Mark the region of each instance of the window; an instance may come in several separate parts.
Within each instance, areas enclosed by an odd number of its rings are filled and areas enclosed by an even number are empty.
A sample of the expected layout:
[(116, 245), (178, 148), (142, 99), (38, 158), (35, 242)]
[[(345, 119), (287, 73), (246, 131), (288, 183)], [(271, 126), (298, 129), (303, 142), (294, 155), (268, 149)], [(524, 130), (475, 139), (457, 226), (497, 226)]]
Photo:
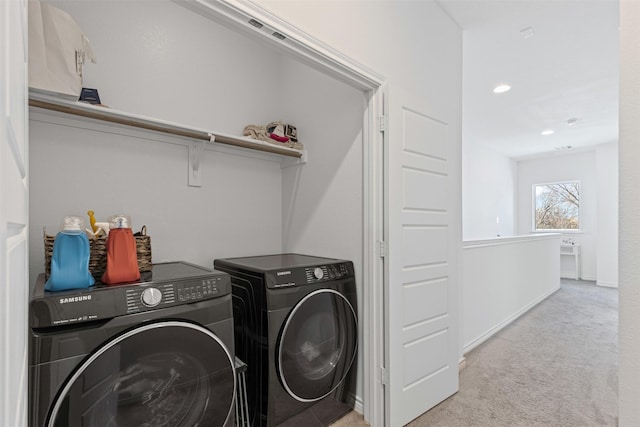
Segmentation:
[(534, 185), (534, 203), (535, 201), (534, 224), (535, 230), (580, 230), (580, 181), (570, 181), (547, 184), (538, 184)]

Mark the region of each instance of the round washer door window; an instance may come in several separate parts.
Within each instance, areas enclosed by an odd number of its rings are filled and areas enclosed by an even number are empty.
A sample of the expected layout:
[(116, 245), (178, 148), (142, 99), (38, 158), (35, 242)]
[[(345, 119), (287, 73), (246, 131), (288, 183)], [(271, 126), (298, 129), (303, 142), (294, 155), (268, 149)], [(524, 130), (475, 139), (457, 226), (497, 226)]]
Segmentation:
[(85, 360), (64, 385), (52, 408), (47, 425), (51, 427), (76, 426), (127, 427), (165, 427), (224, 426), (231, 413), (236, 388), (234, 363), (228, 350), (216, 335), (204, 328), (190, 323), (177, 321), (168, 321), (143, 325), (123, 334), (106, 343)]
[(347, 299), (340, 293), (330, 289), (322, 289), (309, 294), (294, 307), (287, 318), (281, 332), (278, 347), (278, 371), (281, 383), (290, 395), (298, 401), (311, 402), (321, 399), (329, 394), (339, 386), (347, 375), (355, 357), (357, 346), (357, 321), (355, 311)]

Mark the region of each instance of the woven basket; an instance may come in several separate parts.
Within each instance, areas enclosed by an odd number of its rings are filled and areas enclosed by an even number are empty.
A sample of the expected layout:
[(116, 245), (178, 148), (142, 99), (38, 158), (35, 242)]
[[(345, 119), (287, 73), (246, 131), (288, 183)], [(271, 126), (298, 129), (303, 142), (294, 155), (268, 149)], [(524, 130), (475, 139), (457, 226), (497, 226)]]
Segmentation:
[[(98, 281), (106, 269), (107, 254), (106, 253), (106, 237), (102, 237), (89, 240), (90, 248), (89, 271)], [(146, 233), (146, 226), (143, 226), (141, 232), (134, 235), (136, 243), (137, 258), (140, 272), (147, 272), (152, 270), (151, 238)], [(47, 279), (50, 274), (51, 259), (53, 251), (53, 245), (55, 240), (55, 236), (48, 235), (45, 230), (44, 235), (45, 269), (45, 275)]]

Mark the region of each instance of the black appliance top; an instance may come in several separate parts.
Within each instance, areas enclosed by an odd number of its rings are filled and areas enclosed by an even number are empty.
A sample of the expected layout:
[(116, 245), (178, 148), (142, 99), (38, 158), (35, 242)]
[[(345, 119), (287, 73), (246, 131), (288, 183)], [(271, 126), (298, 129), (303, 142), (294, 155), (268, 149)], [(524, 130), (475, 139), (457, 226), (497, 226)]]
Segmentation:
[(292, 253), (260, 256), (220, 259), (214, 261), (214, 268), (229, 272), (232, 276), (234, 272), (250, 272), (264, 277), (266, 286), (270, 288), (276, 288), (291, 287), (354, 277), (354, 269), (351, 261)]
[(221, 273), (210, 269), (186, 262), (179, 261), (177, 262), (170, 262), (153, 264), (152, 271), (141, 274), (141, 280), (148, 282), (161, 282), (179, 279), (197, 278), (203, 276), (221, 274)]
[(301, 268), (313, 266), (317, 265), (332, 264), (340, 262), (342, 260), (336, 259), (312, 256), (292, 253), (280, 254), (250, 257), (230, 258), (219, 260), (224, 262), (257, 271), (263, 271), (265, 272), (275, 270)]
[(133, 283), (110, 285), (99, 283), (89, 288), (54, 292), (44, 290), (45, 279), (43, 274), (38, 277), (30, 304), (30, 326), (39, 328), (44, 327), (66, 325), (104, 319), (206, 300), (223, 296), (231, 293), (229, 277), (226, 273), (179, 261), (153, 264), (152, 271), (142, 273), (140, 281)]

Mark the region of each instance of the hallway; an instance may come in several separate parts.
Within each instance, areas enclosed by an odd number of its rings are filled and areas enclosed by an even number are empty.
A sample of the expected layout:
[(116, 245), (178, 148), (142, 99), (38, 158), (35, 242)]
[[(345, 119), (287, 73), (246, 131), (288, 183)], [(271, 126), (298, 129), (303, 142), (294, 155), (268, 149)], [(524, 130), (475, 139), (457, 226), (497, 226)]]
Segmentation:
[[(466, 355), (466, 366), (461, 371), (459, 392), (409, 424), (409, 427), (443, 427), (560, 426), (565, 427), (616, 426), (618, 410), (618, 293), (617, 289), (595, 287), (594, 282), (562, 280), (561, 289), (484, 343)], [(365, 425), (361, 419), (353, 414), (336, 423), (336, 427)]]

